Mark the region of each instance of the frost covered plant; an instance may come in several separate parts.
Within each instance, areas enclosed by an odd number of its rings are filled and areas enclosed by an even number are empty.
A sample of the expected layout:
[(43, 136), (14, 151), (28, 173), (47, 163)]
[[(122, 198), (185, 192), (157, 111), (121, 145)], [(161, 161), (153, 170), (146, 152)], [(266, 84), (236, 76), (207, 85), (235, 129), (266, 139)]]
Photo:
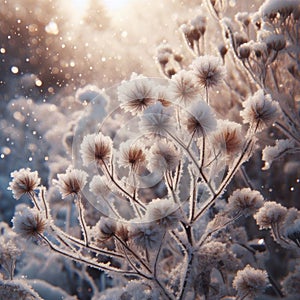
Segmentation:
[(176, 227), (178, 222), (180, 219), (180, 213), (178, 205), (177, 205), (170, 199), (155, 199), (151, 201), (147, 207), (147, 212), (146, 210), (145, 218), (150, 222), (155, 221), (153, 222), (157, 222), (160, 226), (168, 228)]
[(47, 224), (47, 220), (41, 215), (37, 209), (33, 208), (27, 208), (20, 212), (13, 218), (13, 225), (14, 231), (20, 235), (21, 236), (27, 239), (33, 238), (34, 239), (38, 239), (44, 232), (46, 228)]
[(194, 101), (198, 99), (200, 91), (199, 86), (196, 84), (195, 79), (191, 71), (181, 70), (173, 76), (172, 76), (170, 84), (170, 98), (175, 100), (173, 101), (176, 102), (183, 106), (187, 106)]
[(213, 112), (210, 106), (205, 102), (200, 100), (196, 103), (192, 104), (188, 109), (183, 122), (187, 129), (189, 133), (193, 136), (198, 137), (207, 136), (211, 132), (216, 129), (217, 123)]
[(81, 170), (70, 168), (68, 169), (67, 169), (65, 174), (59, 174), (57, 175), (58, 179), (53, 182), (57, 185), (62, 196), (62, 198), (65, 198), (70, 195), (74, 196), (79, 194), (83, 189), (87, 181), (87, 173)]
[(82, 142), (80, 151), (81, 153), (84, 165), (88, 165), (92, 163), (101, 164), (108, 163), (111, 157), (112, 146), (112, 142), (110, 138), (106, 136), (103, 136), (102, 132), (97, 134), (92, 134), (85, 136), (83, 142)]
[(38, 172), (36, 171), (32, 172), (29, 168), (25, 169), (20, 169), (19, 171), (15, 171), (11, 173), (11, 177), (14, 179), (10, 182), (9, 187), (13, 194), (15, 199), (17, 200), (22, 196), (26, 194), (28, 194), (32, 195), (39, 185), (40, 183), (40, 179), (38, 176)]
[(252, 299), (259, 294), (264, 291), (268, 284), (268, 277), (266, 272), (262, 270), (255, 269), (248, 265), (242, 270), (238, 271), (236, 277), (235, 277), (233, 282), (233, 286), (237, 291), (238, 298), (236, 299)]
[(142, 145), (132, 143), (134, 142), (130, 140), (126, 142), (125, 142), (120, 145), (119, 162), (120, 165), (128, 168), (133, 172), (137, 172), (140, 167), (144, 164), (146, 160), (146, 156), (143, 149)]
[(243, 189), (239, 189), (234, 191), (230, 197), (228, 199), (228, 208), (231, 213), (235, 215), (239, 215), (242, 214), (246, 216), (252, 214), (262, 206), (264, 198), (263, 197), (258, 191), (252, 190), (249, 188), (245, 188)]
[(269, 126), (277, 119), (279, 106), (276, 102), (271, 99), (270, 95), (264, 95), (263, 90), (258, 90), (254, 95), (250, 97), (244, 102), (243, 101), (244, 110), (240, 113), (243, 118), (243, 123), (248, 123), (253, 127), (255, 131), (260, 131)]
[[(217, 124), (217, 130), (214, 131), (212, 135), (212, 142), (214, 146), (215, 144), (216, 149), (218, 149), (229, 159), (233, 157), (240, 151), (241, 151), (243, 138), (242, 136), (241, 125), (237, 123), (226, 120), (219, 120)], [(222, 147), (219, 146), (222, 145)]]
[(263, 169), (265, 170), (270, 168), (272, 163), (276, 160), (281, 158), (287, 154), (290, 153), (296, 153), (300, 151), (300, 148), (296, 146), (294, 141), (292, 140), (286, 139), (282, 139), (280, 140), (276, 140), (276, 142), (275, 146), (266, 146), (263, 150), (262, 155), (262, 159), (265, 163)]
[(225, 70), (222, 65), (221, 60), (217, 57), (209, 55), (205, 55), (197, 58), (193, 61), (192, 66), (193, 73), (196, 81), (200, 86), (205, 88), (206, 94), (206, 102), (208, 102), (208, 89), (218, 86), (222, 81), (225, 75)]
[[(13, 219), (14, 231), (48, 248), (55, 253), (105, 273), (112, 278), (105, 286), (101, 280), (101, 287), (113, 286), (112, 290), (97, 292), (98, 277), (92, 273), (85, 277), (94, 291), (94, 299), (124, 298), (181, 300), (186, 299), (251, 299), (263, 293), (268, 297), (275, 291), (282, 293), (266, 271), (256, 269), (264, 265), (268, 253), (260, 239), (256, 245), (256, 233), (250, 222), (245, 222), (244, 217), (252, 215), (260, 229), (270, 229), (277, 246), (296, 253), (299, 246), (299, 211), (295, 208), (285, 208), (283, 201), (288, 201), (274, 192), (274, 201), (264, 201), (268, 196), (269, 181), (278, 176), (265, 177), (255, 169), (261, 163), (253, 153), (272, 138), (280, 140), (263, 151), (263, 159), (269, 168), (272, 161), (286, 153), (296, 153), (299, 147), (298, 84), (299, 73), (297, 52), (298, 36), (295, 32), (299, 10), (290, 3), (284, 8), (268, 1), (255, 15), (245, 12), (237, 14), (233, 20), (222, 17), (226, 10), (225, 1), (206, 1), (214, 19), (196, 16), (180, 27), (190, 52), (179, 55), (166, 41), (158, 47), (157, 60), (165, 80), (150, 79), (135, 74), (112, 91), (108, 103), (112, 109), (105, 119), (103, 107), (88, 107), (89, 114), (79, 111), (75, 114), (78, 119), (69, 134), (74, 138), (74, 166), (64, 171), (69, 164), (50, 171), (57, 176), (48, 191), (40, 185), (38, 174), (27, 169), (13, 172), (10, 187), (16, 200), (27, 194), (35, 207), (17, 211)], [(207, 22), (217, 22), (225, 36), (211, 35), (223, 39), (221, 45), (207, 44), (212, 26), (208, 26)], [(52, 208), (53, 202), (59, 206), (70, 205), (70, 212), (61, 215)], [(71, 221), (72, 225), (65, 228), (60, 224)], [(272, 288), (266, 290), (269, 276)], [(221, 49), (219, 56), (210, 49)], [(6, 266), (8, 273), (12, 274), (12, 267)], [(257, 250), (266, 252), (265, 256), (258, 254)], [(0, 250), (5, 254), (7, 250), (3, 246)], [(283, 69), (289, 62), (293, 66)], [(262, 230), (261, 237), (269, 233)], [(284, 167), (279, 173), (286, 172)]]
[(150, 149), (150, 153), (148, 158), (149, 162), (149, 169), (154, 172), (155, 171), (162, 172), (175, 170), (178, 165), (179, 165), (180, 159), (180, 154), (179, 152), (173, 144), (164, 140), (154, 144)]
[(168, 107), (164, 107), (160, 101), (159, 102), (151, 106), (145, 110), (143, 116), (142, 114), (141, 120), (139, 124), (140, 126), (140, 130), (146, 134), (157, 136), (164, 136), (173, 131), (174, 129), (174, 122), (172, 119), (172, 110)]
[(125, 82), (120, 85), (118, 89), (118, 98), (121, 103), (121, 107), (126, 111), (130, 112), (134, 115), (141, 113), (149, 106), (154, 103), (155, 91), (154, 87), (149, 80), (142, 79), (137, 79)]

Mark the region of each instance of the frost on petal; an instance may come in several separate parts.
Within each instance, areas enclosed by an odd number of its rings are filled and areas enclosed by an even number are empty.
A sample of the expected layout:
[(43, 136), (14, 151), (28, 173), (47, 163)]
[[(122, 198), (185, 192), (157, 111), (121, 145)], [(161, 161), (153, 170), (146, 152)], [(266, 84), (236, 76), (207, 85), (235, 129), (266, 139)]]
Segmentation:
[(272, 163), (276, 160), (281, 158), (285, 155), (289, 153), (299, 152), (300, 149), (295, 147), (295, 142), (292, 140), (284, 139), (286, 140), (282, 139), (280, 140), (276, 140), (276, 142), (275, 146), (267, 146), (263, 149), (262, 154), (262, 159), (265, 163), (262, 169), (265, 170), (269, 169)]

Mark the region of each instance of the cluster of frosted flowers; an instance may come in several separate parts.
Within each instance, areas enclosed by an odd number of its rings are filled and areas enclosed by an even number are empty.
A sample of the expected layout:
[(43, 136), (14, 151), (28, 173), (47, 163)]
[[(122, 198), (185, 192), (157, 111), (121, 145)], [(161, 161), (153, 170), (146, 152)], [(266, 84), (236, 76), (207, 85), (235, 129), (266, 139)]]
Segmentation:
[[(210, 287), (213, 270), (217, 269), (226, 277), (230, 278), (241, 266), (231, 245), (224, 246), (216, 236), (228, 226), (232, 226), (240, 218), (252, 215), (262, 206), (263, 198), (259, 192), (248, 188), (237, 190), (229, 197), (228, 203), (208, 226), (203, 223), (211, 207), (216, 204), (238, 169), (250, 157), (256, 140), (254, 135), (272, 122), (266, 109), (272, 110), (272, 100), (261, 91), (261, 100), (271, 104), (269, 108), (266, 104), (259, 120), (253, 116), (253, 110), (247, 111), (248, 107), (256, 107), (256, 97), (249, 97), (248, 103), (243, 112), (245, 122), (251, 124), (243, 136), (240, 124), (227, 120), (217, 120), (215, 110), (199, 95), (195, 98), (195, 86), (199, 90), (221, 82), (218, 72), (217, 81), (201, 86), (193, 72), (186, 71), (192, 82), (181, 81), (181, 86), (177, 85), (179, 77), (172, 78), (159, 87), (150, 80), (141, 77), (122, 82), (118, 89), (118, 98), (122, 110), (130, 116), (142, 134), (113, 139), (100, 131), (83, 136), (78, 152), (81, 169), (70, 167), (62, 174), (58, 174), (52, 183), (60, 192), (62, 199), (73, 198), (77, 211), (79, 231), (76, 236), (56, 226), (52, 218), (47, 196), (36, 171), (22, 169), (12, 173), (12, 180), (9, 187), (17, 198), (28, 195), (35, 206), (17, 212), (13, 220), (14, 231), (25, 238), (40, 242), (55, 252), (108, 273), (134, 277), (142, 285), (148, 283), (148, 293), (159, 293), (163, 299), (183, 298), (187, 295), (218, 295)], [(89, 199), (95, 199), (102, 214), (99, 220), (92, 226), (87, 217), (86, 206)], [(217, 280), (213, 285), (218, 287), (220, 295), (233, 293), (230, 289), (220, 289), (223, 283)], [(156, 91), (161, 91), (164, 86), (167, 91), (167, 105)], [(196, 288), (192, 284), (200, 278), (203, 283)], [(192, 84), (193, 88), (184, 89), (185, 84)], [(262, 121), (263, 127), (255, 126), (258, 121)], [(201, 59), (196, 63), (201, 69)], [(206, 61), (202, 69), (207, 70)], [(155, 181), (148, 180), (150, 174)], [(215, 180), (221, 175), (221, 181)]]
[[(16, 233), (70, 259), (105, 272), (116, 279), (121, 286), (113, 291), (119, 298), (148, 299), (218, 299), (234, 297), (238, 299), (253, 299), (263, 293), (284, 295), (265, 270), (260, 269), (263, 261), (256, 251), (262, 245), (247, 241), (247, 220), (258, 225), (256, 230), (270, 230), (275, 242), (288, 251), (298, 254), (300, 243), (300, 212), (295, 208), (289, 208), (265, 197), (252, 183), (244, 167), (258, 147), (261, 137), (274, 125), (288, 139), (276, 141), (276, 146), (268, 146), (262, 151), (266, 169), (285, 153), (297, 153), (299, 146), (298, 119), (291, 117), (283, 106), (280, 95), (284, 88), (275, 62), (288, 52), (286, 34), (294, 42), (297, 37), (292, 30), (292, 22), (298, 23), (298, 11), (293, 1), (286, 2), (287, 8), (267, 1), (256, 14), (240, 13), (235, 16), (235, 23), (229, 19), (221, 19), (222, 9), (221, 1), (207, 1), (212, 15), (224, 31), (224, 46), (218, 55), (205, 54), (204, 36), (208, 19), (200, 16), (181, 26), (185, 41), (193, 56), (185, 66), (183, 56), (177, 53), (165, 42), (157, 48), (157, 59), (161, 71), (166, 79), (162, 81), (135, 75), (118, 86), (114, 95), (118, 107), (95, 129), (88, 133), (79, 127), (74, 150), (78, 150), (75, 163), (51, 182), (59, 192), (63, 201), (73, 200), (77, 218), (77, 230), (64, 230), (56, 224), (51, 211), (45, 187), (41, 186), (37, 171), (23, 169), (13, 172), (9, 187), (16, 199), (28, 195), (34, 207), (17, 211), (13, 219), (13, 228)], [(238, 111), (231, 119), (216, 109), (221, 106), (216, 100), (224, 91), (232, 97), (232, 107)], [(235, 81), (227, 64), (229, 49), (238, 62), (236, 68), (241, 77), (240, 90), (234, 89)], [(92, 205), (100, 212), (100, 217), (91, 222), (89, 218)], [(291, 278), (299, 278), (295, 274), (285, 279), (285, 290), (289, 290)], [(115, 132), (106, 129), (109, 117), (114, 125)], [(278, 25), (288, 20), (285, 25), (290, 32), (280, 31)], [(258, 33), (254, 40), (249, 38), (253, 26)], [(266, 30), (270, 24), (278, 28), (272, 34)], [(112, 291), (103, 293), (103, 299), (110, 299)], [(296, 69), (287, 70), (293, 77), (297, 76)], [(235, 178), (244, 180), (235, 186)], [(237, 23), (240, 31), (234, 31)]]

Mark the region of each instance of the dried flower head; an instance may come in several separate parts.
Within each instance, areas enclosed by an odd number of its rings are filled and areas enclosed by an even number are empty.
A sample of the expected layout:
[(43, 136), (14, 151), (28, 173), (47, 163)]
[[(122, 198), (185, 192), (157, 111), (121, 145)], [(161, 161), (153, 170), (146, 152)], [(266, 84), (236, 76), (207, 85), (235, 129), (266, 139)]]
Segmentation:
[(205, 270), (210, 270), (213, 268), (222, 269), (220, 268), (225, 267), (228, 271), (232, 270), (236, 270), (238, 263), (236, 258), (232, 251), (226, 247), (226, 244), (218, 241), (209, 241), (199, 248), (197, 255), (197, 259), (200, 261), (197, 267), (199, 273), (200, 269), (202, 273)]
[(226, 120), (218, 120), (218, 128), (212, 135), (212, 142), (216, 149), (220, 149), (223, 153), (229, 157), (237, 153), (241, 150), (243, 143), (244, 137), (242, 136), (241, 129), (241, 125), (237, 123)]
[(133, 143), (133, 141), (129, 140), (128, 141), (121, 143), (120, 148), (118, 159), (119, 164), (122, 166), (130, 168), (130, 170), (136, 172), (143, 165), (146, 160), (145, 150), (140, 143)]
[(219, 85), (225, 75), (225, 69), (222, 65), (222, 64), (221, 60), (217, 57), (209, 55), (205, 55), (197, 58), (193, 61), (192, 65), (192, 69), (196, 79), (196, 82), (200, 84), (200, 86), (204, 87), (209, 88)]
[(235, 190), (229, 198), (228, 201), (228, 205), (229, 211), (233, 213), (233, 214), (237, 214), (241, 213), (245, 215), (246, 216), (250, 215), (257, 211), (260, 207), (262, 207), (264, 199), (262, 195), (257, 191), (256, 190), (252, 190), (249, 188), (242, 188), (244, 189), (239, 189)]
[(188, 132), (195, 135), (195, 137), (198, 137), (205, 136), (212, 131), (216, 129), (217, 123), (216, 118), (210, 106), (205, 102), (201, 100), (194, 103), (189, 107), (186, 114), (185, 115), (183, 122), (187, 128)]
[(82, 191), (87, 181), (87, 177), (88, 177), (87, 173), (81, 170), (75, 169), (74, 169), (70, 167), (66, 170), (66, 174), (58, 174), (57, 176), (58, 180), (53, 180), (54, 184), (58, 186), (58, 187), (63, 199), (69, 195), (76, 195), (81, 191)]
[(260, 293), (264, 291), (268, 284), (268, 277), (266, 271), (255, 269), (248, 265), (242, 270), (238, 271), (233, 281), (233, 286), (237, 291), (237, 295), (242, 299), (252, 299)]
[(142, 113), (148, 106), (152, 105), (155, 101), (155, 88), (153, 84), (149, 79), (145, 78), (139, 78), (137, 79), (123, 82), (118, 88), (118, 99), (121, 103), (121, 108), (133, 114), (134, 115)]
[(140, 223), (138, 224), (133, 224), (131, 225), (129, 235), (133, 242), (138, 248), (145, 249), (149, 249), (153, 250), (158, 248), (157, 247), (160, 243), (162, 234), (162, 230), (160, 229), (158, 225), (152, 223), (150, 224), (145, 223), (145, 224)]
[(279, 224), (283, 222), (287, 213), (287, 208), (283, 207), (282, 205), (272, 201), (269, 201), (264, 203), (264, 204), (254, 216), (258, 225), (263, 229), (266, 228), (266, 229), (271, 227), (275, 224)]
[(258, 90), (254, 95), (249, 97), (243, 104), (244, 110), (239, 113), (243, 118), (243, 123), (248, 123), (255, 128), (258, 132), (269, 126), (276, 120), (279, 111), (279, 107), (278, 103), (272, 100), (270, 95), (264, 95), (264, 90)]
[(142, 132), (156, 136), (165, 136), (168, 132), (172, 132), (174, 129), (174, 122), (172, 114), (173, 112), (171, 108), (167, 108), (163, 106), (160, 102), (159, 102), (151, 106), (145, 110), (143, 115), (141, 116), (141, 120), (139, 124), (140, 128)]
[(241, 59), (245, 59), (249, 58), (251, 52), (251, 48), (249, 44), (250, 43), (245, 43), (241, 45), (238, 48), (238, 52), (239, 56)]
[(156, 143), (150, 148), (149, 161), (149, 170), (153, 172), (162, 172), (175, 170), (179, 163), (180, 159), (180, 154), (173, 144), (164, 140), (160, 140), (160, 141)]
[(80, 151), (84, 165), (87, 166), (92, 163), (102, 164), (110, 160), (112, 153), (112, 141), (109, 136), (105, 136), (101, 133), (97, 133), (99, 134), (90, 134), (84, 137), (83, 141), (81, 145)]
[(28, 168), (25, 169), (23, 168), (18, 171), (15, 171), (11, 173), (11, 177), (14, 179), (9, 183), (9, 185), (8, 189), (11, 190), (15, 199), (18, 200), (22, 195), (27, 194), (33, 193), (35, 189), (39, 186), (40, 182), (40, 178), (38, 176), (38, 172), (36, 171), (33, 172)]
[(185, 70), (181, 70), (173, 76), (172, 77), (170, 83), (170, 97), (176, 102), (185, 106), (189, 105), (192, 102), (198, 98), (199, 94), (199, 89), (197, 85), (196, 86), (195, 78), (191, 72)]
[(100, 221), (98, 222), (96, 226), (98, 227), (99, 231), (99, 240), (104, 241), (112, 237), (115, 233), (117, 229), (117, 225), (116, 221), (110, 218), (105, 217), (101, 217)]
[(147, 221), (152, 222), (156, 222), (161, 226), (169, 228), (176, 227), (180, 218), (179, 207), (172, 200), (168, 199), (154, 199), (148, 204), (146, 213), (145, 217)]
[(15, 215), (12, 221), (13, 223), (13, 227), (14, 231), (22, 237), (26, 238), (27, 239), (32, 238), (36, 238), (44, 232), (46, 228), (47, 224), (47, 220), (43, 218), (43, 217), (39, 211), (33, 208), (27, 208), (27, 207), (21, 211), (18, 211)]

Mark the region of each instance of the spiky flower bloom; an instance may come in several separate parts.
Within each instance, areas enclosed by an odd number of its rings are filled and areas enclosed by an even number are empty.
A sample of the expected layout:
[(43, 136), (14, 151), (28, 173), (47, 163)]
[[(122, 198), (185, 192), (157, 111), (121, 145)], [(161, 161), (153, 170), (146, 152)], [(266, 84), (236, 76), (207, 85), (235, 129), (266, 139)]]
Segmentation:
[(25, 169), (23, 168), (18, 171), (15, 171), (11, 173), (11, 177), (14, 179), (9, 183), (9, 185), (8, 189), (11, 190), (15, 199), (18, 200), (22, 195), (27, 194), (33, 193), (35, 189), (39, 186), (40, 182), (40, 178), (38, 176), (38, 172), (36, 171), (33, 172), (28, 168)]
[(92, 163), (102, 164), (110, 160), (112, 153), (112, 141), (110, 137), (106, 136), (105, 137), (102, 133), (98, 133), (96, 134), (90, 134), (84, 137), (83, 141), (81, 144), (80, 151), (84, 165), (87, 166)]
[(127, 167), (131, 170), (135, 172), (136, 171), (143, 165), (146, 160), (146, 157), (144, 148), (138, 143), (133, 143), (133, 141), (129, 140), (120, 145), (120, 150), (119, 154), (118, 161), (121, 166)]
[(236, 275), (233, 281), (233, 287), (237, 290), (237, 294), (240, 298), (241, 299), (252, 299), (260, 293), (264, 291), (268, 284), (268, 277), (266, 271), (255, 269), (248, 265), (242, 270), (239, 270)]
[(147, 205), (147, 209), (145, 217), (147, 221), (151, 222), (155, 222), (159, 224), (161, 226), (168, 228), (176, 227), (180, 218), (179, 207), (172, 200), (168, 199), (154, 199)]
[(219, 148), (226, 156), (230, 157), (237, 153), (241, 150), (243, 143), (244, 137), (242, 136), (241, 129), (241, 125), (237, 123), (226, 120), (219, 120), (218, 123), (218, 129), (213, 133), (212, 138), (212, 142), (216, 149), (217, 152)]
[(196, 79), (196, 82), (200, 84), (199, 85), (203, 87), (210, 88), (219, 85), (223, 79), (225, 75), (225, 69), (222, 65), (222, 64), (221, 60), (217, 57), (209, 55), (206, 55), (198, 57), (193, 61), (192, 66), (193, 73)]
[(155, 89), (153, 83), (149, 79), (143, 78), (138, 78), (138, 79), (127, 81), (122, 83), (118, 88), (118, 99), (121, 103), (121, 108), (129, 112), (133, 115), (141, 114), (144, 110), (155, 102)]
[(258, 191), (252, 190), (249, 188), (244, 188), (242, 189), (238, 189), (234, 191), (230, 197), (229, 196), (228, 203), (229, 211), (236, 215), (241, 213), (246, 216), (253, 214), (257, 210), (261, 207), (262, 207), (264, 199), (263, 197)]
[(159, 102), (151, 106), (145, 110), (143, 115), (141, 116), (141, 120), (139, 124), (140, 128), (141, 131), (145, 133), (154, 135), (155, 136), (163, 136), (167, 135), (168, 132), (172, 132), (174, 129), (174, 120), (172, 115), (172, 111), (170, 108), (166, 108)]
[(272, 100), (270, 95), (265, 95), (263, 90), (258, 90), (254, 95), (249, 97), (243, 104), (244, 110), (241, 111), (240, 114), (242, 117), (244, 123), (249, 123), (256, 131), (260, 131), (269, 126), (275, 121), (278, 116), (279, 111), (279, 107), (278, 103)]
[(63, 199), (69, 195), (76, 195), (81, 191), (82, 191), (87, 181), (87, 177), (88, 177), (87, 173), (81, 170), (70, 168), (68, 168), (65, 174), (58, 174), (57, 176), (58, 180), (53, 180), (54, 184), (58, 186), (58, 187)]
[(150, 149), (149, 160), (149, 170), (153, 172), (157, 171), (160, 172), (171, 171), (175, 170), (179, 163), (180, 159), (180, 154), (179, 152), (172, 143), (162, 140), (153, 145)]
[(287, 208), (283, 207), (281, 204), (271, 201), (269, 201), (264, 203), (264, 204), (254, 216), (258, 225), (263, 229), (265, 228), (266, 229), (271, 227), (275, 224), (279, 224), (283, 222), (287, 213)]
[(188, 109), (184, 117), (183, 123), (184, 123), (189, 133), (193, 134), (197, 137), (205, 136), (212, 131), (216, 129), (217, 123), (216, 118), (210, 106), (205, 102), (201, 100), (192, 104)]
[(26, 238), (27, 239), (32, 238), (36, 238), (44, 232), (47, 226), (47, 220), (43, 218), (43, 217), (40, 212), (33, 208), (28, 208), (26, 207), (25, 209), (16, 213), (12, 221), (13, 223), (13, 227), (14, 231), (22, 237)]
[(189, 105), (192, 102), (198, 98), (199, 94), (199, 89), (197, 85), (196, 84), (195, 79), (192, 73), (186, 70), (182, 70), (177, 73), (171, 78), (169, 90), (170, 90), (170, 97), (176, 102), (185, 106)]

